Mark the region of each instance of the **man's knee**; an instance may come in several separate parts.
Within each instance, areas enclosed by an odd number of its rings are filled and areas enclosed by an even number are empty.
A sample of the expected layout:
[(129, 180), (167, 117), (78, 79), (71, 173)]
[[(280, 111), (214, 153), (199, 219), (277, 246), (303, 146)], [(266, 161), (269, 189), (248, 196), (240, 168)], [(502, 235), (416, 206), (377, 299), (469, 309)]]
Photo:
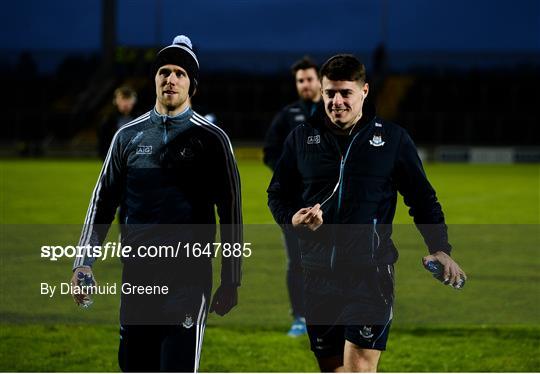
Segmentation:
[(358, 346), (346, 340), (344, 352), (344, 367), (345, 371), (350, 372), (376, 372), (377, 370), (378, 362), (382, 351), (371, 349), (365, 349)]
[(377, 372), (377, 362), (373, 362), (369, 360), (364, 358), (359, 358), (361, 359), (354, 360), (349, 363), (348, 362), (345, 366), (345, 371), (350, 372)]

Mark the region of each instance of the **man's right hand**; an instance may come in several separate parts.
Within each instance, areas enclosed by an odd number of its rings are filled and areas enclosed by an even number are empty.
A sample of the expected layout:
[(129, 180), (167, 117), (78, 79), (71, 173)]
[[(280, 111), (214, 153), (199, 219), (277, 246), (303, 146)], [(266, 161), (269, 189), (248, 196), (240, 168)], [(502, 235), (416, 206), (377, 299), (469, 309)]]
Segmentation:
[(306, 227), (313, 231), (317, 230), (321, 226), (323, 222), (323, 211), (320, 209), (321, 205), (317, 204), (312, 207), (303, 208), (298, 211), (293, 215), (292, 220), (292, 224), (294, 228), (302, 227)]
[[(73, 274), (71, 280), (72, 289), (77, 289), (79, 286), (79, 281), (77, 275), (79, 272), (83, 272), (85, 275), (88, 274), (92, 275), (92, 277), (95, 281), (91, 267), (87, 266), (77, 267), (73, 272)], [(72, 293), (72, 296), (77, 305), (81, 305), (83, 301), (88, 295), (82, 293), (78, 294), (76, 293)]]
[(461, 286), (458, 286), (460, 279), (466, 280), (467, 278), (466, 274), (454, 260), (446, 253), (442, 251), (438, 251), (430, 255), (423, 257), (423, 262), (424, 266), (430, 261), (439, 261), (442, 265), (444, 267), (443, 280), (442, 280), (444, 284), (448, 284), (455, 288), (461, 288)]

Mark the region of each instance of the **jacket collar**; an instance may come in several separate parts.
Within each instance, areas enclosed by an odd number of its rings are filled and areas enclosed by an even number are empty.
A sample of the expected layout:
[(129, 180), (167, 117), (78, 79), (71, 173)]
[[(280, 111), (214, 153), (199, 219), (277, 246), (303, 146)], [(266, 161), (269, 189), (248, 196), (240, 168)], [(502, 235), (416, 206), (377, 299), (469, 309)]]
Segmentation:
[(157, 112), (156, 108), (154, 107), (150, 114), (151, 123), (155, 125), (177, 125), (184, 124), (188, 123), (193, 114), (193, 111), (190, 107), (186, 108), (183, 112), (173, 116), (164, 115)]

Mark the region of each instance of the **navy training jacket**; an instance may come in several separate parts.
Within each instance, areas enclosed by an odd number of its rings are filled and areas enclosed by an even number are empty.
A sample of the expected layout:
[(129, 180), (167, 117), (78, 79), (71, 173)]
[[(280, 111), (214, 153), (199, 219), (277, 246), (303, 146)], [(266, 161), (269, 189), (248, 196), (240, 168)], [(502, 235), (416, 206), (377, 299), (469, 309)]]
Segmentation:
[(268, 205), (277, 223), (292, 231), (291, 218), (299, 209), (321, 203), (323, 212), (323, 224), (315, 233), (305, 229), (296, 229), (301, 241), (302, 260), (304, 268), (320, 270), (334, 270), (342, 268), (394, 263), (399, 255), (391, 239), (393, 218), (395, 213), (398, 191), (404, 196), (404, 200), (431, 253), (441, 250), (447, 253), (451, 251), (443, 213), (435, 193), (426, 176), (413, 141), (403, 128), (376, 117), (372, 107), (365, 105), (363, 116), (350, 135), (337, 134), (321, 105), (308, 124), (299, 125), (286, 139), (284, 149), (268, 189)]

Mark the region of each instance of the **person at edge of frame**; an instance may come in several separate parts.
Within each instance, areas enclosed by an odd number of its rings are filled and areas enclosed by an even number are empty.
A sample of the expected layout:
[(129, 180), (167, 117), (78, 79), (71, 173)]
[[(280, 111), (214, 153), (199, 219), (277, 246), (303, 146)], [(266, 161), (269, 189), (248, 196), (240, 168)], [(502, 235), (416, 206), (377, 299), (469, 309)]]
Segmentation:
[[(222, 243), (242, 243), (242, 218), (239, 174), (229, 137), (222, 130), (191, 109), (191, 98), (196, 92), (199, 81), (199, 62), (188, 37), (180, 34), (173, 43), (157, 52), (154, 67), (156, 102), (154, 108), (120, 128), (114, 136), (90, 202), (79, 245), (100, 246), (106, 236), (117, 206), (123, 204), (126, 210), (126, 225), (122, 245), (134, 248), (183, 244), (195, 245), (215, 242), (216, 228), (215, 207), (219, 216)], [(222, 250), (221, 283), (210, 302), (212, 275), (211, 254), (197, 256), (195, 252), (190, 256), (181, 252), (161, 258), (146, 258), (147, 253), (136, 253), (122, 258), (122, 289), (126, 284), (157, 287), (167, 286), (167, 290), (143, 295), (122, 292), (120, 307), (120, 338), (118, 360), (122, 371), (154, 372), (161, 371), (193, 372), (198, 370), (208, 310), (222, 316), (229, 312), (237, 303), (241, 274), (241, 256), (226, 256)], [(93, 265), (96, 259), (91, 253), (74, 260), (72, 283), (75, 290), (79, 280), (78, 273), (93, 275)], [(74, 292), (73, 297), (80, 305), (88, 299), (88, 294)]]
[[(292, 64), (291, 71), (294, 78), (299, 100), (284, 107), (274, 117), (265, 137), (263, 152), (263, 161), (273, 172), (282, 152), (285, 139), (292, 130), (307, 120), (314, 112), (321, 99), (320, 88), (320, 81), (318, 75), (318, 67), (314, 61), (306, 56)], [(282, 230), (287, 259), (286, 281), (293, 320), (292, 324), (288, 332), (288, 336), (295, 337), (300, 336), (306, 333), (303, 289), (303, 278), (301, 265), (300, 250), (297, 236), (292, 231)]]
[(277, 223), (299, 235), (304, 273), (307, 328), (311, 346), (321, 371), (376, 372), (381, 352), (385, 350), (393, 314), (394, 284), (394, 264), (399, 256), (391, 238), (391, 226), (395, 212), (398, 190), (404, 197), (404, 201), (430, 252), (422, 261), (438, 261), (443, 265), (446, 283), (458, 288), (461, 277), (466, 275), (450, 256), (451, 246), (448, 241), (447, 228), (441, 206), (427, 178), (413, 141), (403, 128), (377, 117), (373, 106), (366, 99), (369, 92), (364, 65), (354, 55), (340, 54), (328, 59), (320, 70), (324, 111), (315, 113), (308, 123), (297, 127), (285, 141), (284, 150), (268, 189), (268, 205)]

